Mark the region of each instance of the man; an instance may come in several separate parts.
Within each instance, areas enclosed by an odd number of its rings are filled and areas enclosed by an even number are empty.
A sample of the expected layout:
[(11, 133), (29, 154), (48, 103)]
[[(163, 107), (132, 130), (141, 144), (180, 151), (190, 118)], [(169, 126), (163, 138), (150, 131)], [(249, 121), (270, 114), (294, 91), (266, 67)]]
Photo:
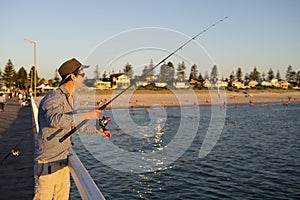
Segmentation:
[(3, 93), (0, 93), (0, 111), (4, 112), (4, 107), (6, 102), (6, 98)]
[[(59, 139), (72, 129), (71, 128), (76, 126), (75, 122), (80, 122), (86, 119), (92, 120), (99, 119), (100, 115), (103, 111), (97, 110), (76, 114), (73, 110), (73, 95), (75, 90), (81, 88), (84, 80), (84, 69), (89, 66), (82, 65), (79, 61), (73, 58), (63, 63), (58, 70), (62, 80), (58, 89), (46, 95), (41, 101), (39, 105), (38, 117), (39, 129), (37, 140), (37, 145), (35, 154), (35, 195), (34, 199), (39, 199), (44, 200), (53, 199), (62, 200), (69, 199), (70, 185), (70, 174), (68, 166), (68, 162), (69, 150), (72, 145), (70, 137), (61, 143), (60, 144)], [(94, 126), (89, 123), (87, 123), (79, 129), (79, 132), (90, 134), (98, 133), (105, 138), (111, 138), (111, 133), (107, 130), (97, 130), (95, 126)]]

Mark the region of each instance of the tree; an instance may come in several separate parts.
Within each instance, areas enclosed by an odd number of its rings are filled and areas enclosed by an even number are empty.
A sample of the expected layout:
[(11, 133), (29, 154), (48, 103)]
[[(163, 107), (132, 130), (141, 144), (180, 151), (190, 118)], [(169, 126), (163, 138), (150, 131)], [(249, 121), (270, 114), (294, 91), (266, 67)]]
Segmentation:
[[(34, 84), (32, 84), (33, 88), (32, 87), (33, 91), (35, 87), (34, 82), (34, 66), (32, 66), (30, 70), (29, 77), (31, 81), (32, 79), (32, 83)], [(37, 70), (36, 72), (36, 83), (38, 84), (39, 83), (39, 79), (40, 79), (38, 76)], [(31, 75), (33, 77), (31, 80)]]
[(56, 68), (54, 78), (54, 82), (53, 83), (55, 87), (59, 86), (60, 79), (59, 74), (57, 69)]
[(190, 74), (189, 79), (190, 82), (193, 78), (193, 80), (197, 80), (197, 73), (198, 75), (197, 65), (195, 64), (193, 65), (192, 65)]
[(250, 77), (248, 73), (247, 72), (244, 78), (245, 81), (249, 81), (250, 79)]
[(262, 72), (262, 79), (265, 80), (265, 76), (266, 76), (265, 72)]
[(281, 76), (279, 70), (277, 70), (276, 77), (276, 79), (280, 80), (281, 78)]
[(154, 68), (153, 70), (154, 66), (152, 58), (150, 61), (149, 67), (149, 71), (148, 75), (150, 76), (154, 76)]
[(199, 82), (203, 82), (204, 80), (201, 73), (199, 73), (198, 80)]
[(205, 71), (204, 79), (207, 80), (209, 79), (209, 76), (207, 71)]
[(161, 65), (160, 69), (159, 78), (160, 81), (165, 82), (169, 85), (173, 85), (175, 72), (173, 63), (172, 62), (168, 62), (166, 65), (165, 63)]
[(164, 63), (164, 64), (161, 65), (160, 70), (159, 76), (159, 80), (163, 82), (167, 82), (169, 78), (169, 67), (168, 65)]
[(259, 80), (261, 79), (260, 71), (259, 73), (257, 69), (255, 66), (252, 72), (251, 72), (249, 76), (251, 80), (256, 80), (254, 81)]
[(149, 72), (148, 66), (145, 66), (142, 72), (141, 78), (142, 76), (143, 80), (143, 81), (147, 79), (148, 75), (148, 70)]
[(239, 66), (236, 73), (236, 77), (240, 82), (242, 79), (242, 71), (240, 67)]
[(142, 76), (143, 80), (147, 80), (148, 78), (152, 78), (154, 75), (154, 68), (153, 61), (151, 58), (149, 66), (150, 67), (146, 66), (145, 66), (142, 72), (141, 78)]
[(299, 87), (300, 84), (300, 71), (298, 71), (296, 75), (296, 80)]
[(268, 72), (268, 80), (272, 81), (271, 80), (274, 78), (274, 73), (272, 69), (270, 68)]
[(286, 72), (286, 80), (290, 82), (296, 82), (296, 73), (293, 69), (291, 65), (289, 65)]
[(232, 71), (229, 77), (231, 81), (232, 79), (232, 81), (235, 80), (235, 76), (234, 71)]
[(46, 81), (44, 78), (41, 78), (39, 82), (40, 85), (43, 84), (45, 85)]
[(18, 72), (17, 75), (16, 85), (21, 89), (26, 89), (28, 87), (29, 83), (27, 76), (27, 73), (25, 69), (23, 68), (25, 67), (21, 67)]
[(217, 81), (218, 80), (218, 76), (219, 76), (218, 70), (216, 65), (214, 65), (211, 72), (211, 76), (210, 77), (211, 81)]
[(183, 63), (178, 63), (177, 69), (177, 73), (178, 79), (179, 81), (183, 81), (185, 76), (185, 71), (186, 67), (184, 61), (181, 62)]
[(48, 85), (51, 86), (53, 86), (54, 82), (54, 80), (53, 79), (49, 79), (48, 81)]
[(99, 67), (97, 63), (96, 68), (94, 72), (95, 74), (95, 79), (98, 80), (100, 76), (99, 75)]
[(175, 71), (174, 64), (171, 62), (169, 62), (167, 63), (169, 76), (168, 81), (168, 85), (171, 85), (172, 86), (174, 81)]
[(102, 75), (102, 78), (104, 78), (108, 77), (106, 70), (105, 70)]
[(124, 68), (124, 72), (126, 76), (128, 76), (131, 80), (133, 76), (133, 69), (131, 65), (127, 62)]
[(4, 71), (3, 78), (8, 88), (9, 88), (15, 84), (16, 73), (14, 69), (14, 66), (11, 60), (9, 59), (4, 69)]

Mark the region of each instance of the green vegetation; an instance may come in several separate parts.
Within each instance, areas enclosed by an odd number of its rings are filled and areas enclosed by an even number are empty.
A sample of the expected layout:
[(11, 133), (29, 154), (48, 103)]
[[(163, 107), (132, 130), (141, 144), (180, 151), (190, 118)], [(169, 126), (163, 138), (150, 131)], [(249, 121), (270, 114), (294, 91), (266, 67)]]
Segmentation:
[[(275, 74), (272, 68), (269, 69), (267, 73), (261, 72), (255, 66), (251, 72), (247, 73), (243, 76), (242, 68), (238, 67), (236, 71), (232, 71), (228, 78), (220, 78), (220, 76), (217, 65), (213, 65), (210, 75), (206, 70), (204, 79), (196, 64), (190, 65), (190, 72), (187, 76), (186, 70), (188, 67), (184, 61), (177, 64), (177, 67), (170, 61), (159, 66), (159, 73), (155, 74), (153, 61), (151, 59), (149, 66), (145, 66), (141, 76), (134, 75), (134, 67), (128, 62), (125, 64), (124, 69), (119, 71), (130, 78), (131, 84), (140, 81), (148, 82), (148, 84), (137, 87), (142, 90), (167, 90), (176, 88), (175, 83), (190, 83), (191, 86), (196, 90), (202, 90), (206, 88), (205, 81), (212, 85), (211, 87), (216, 87), (220, 88), (225, 87), (230, 91), (236, 90), (236, 87), (232, 87), (231, 84), (234, 80), (246, 85), (249, 81), (257, 81), (259, 84), (255, 86), (255, 90), (270, 89), (277, 89), (276, 87), (268, 85), (260, 85), (261, 82), (270, 82), (275, 79), (282, 81), (279, 71)], [(8, 60), (3, 70), (0, 67), (0, 87), (6, 86), (6, 88), (15, 88), (26, 89), (30, 87), (34, 87), (32, 78), (34, 73), (33, 74), (34, 67), (32, 67), (28, 73), (22, 65), (17, 72), (11, 59)], [(288, 89), (298, 87), (300, 87), (300, 70), (296, 72), (290, 64), (287, 68), (285, 78), (289, 85), (287, 87)], [(37, 77), (37, 85), (45, 84), (50, 86), (57, 87), (60, 81), (60, 78), (56, 68), (53, 79), (47, 80)], [(96, 66), (95, 77), (91, 79), (87, 79), (86, 82), (90, 86), (94, 85), (95, 80), (99, 80), (99, 75), (98, 66)], [(157, 87), (156, 83), (160, 83), (158, 82), (167, 84), (167, 87)], [(111, 75), (104, 71), (102, 77), (107, 79)], [(224, 83), (228, 83), (228, 87), (218, 85), (216, 84), (221, 81)], [(178, 84), (183, 88), (185, 84)]]

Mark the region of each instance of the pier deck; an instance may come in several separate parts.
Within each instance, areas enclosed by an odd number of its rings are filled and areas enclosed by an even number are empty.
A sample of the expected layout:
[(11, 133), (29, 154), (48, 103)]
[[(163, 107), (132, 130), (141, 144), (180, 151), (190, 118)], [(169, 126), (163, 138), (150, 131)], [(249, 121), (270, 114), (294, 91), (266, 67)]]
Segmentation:
[(9, 157), (0, 164), (0, 199), (32, 199), (34, 192), (34, 183), (33, 170), (34, 162), (33, 158), (34, 152), (34, 134), (35, 128), (33, 124), (32, 111), (30, 106), (26, 107), (20, 107), (17, 100), (8, 100), (8, 101), (5, 107), (5, 112), (0, 112), (0, 163), (4, 158), (17, 144), (17, 148), (20, 152), (20, 156), (15, 157), (10, 154)]

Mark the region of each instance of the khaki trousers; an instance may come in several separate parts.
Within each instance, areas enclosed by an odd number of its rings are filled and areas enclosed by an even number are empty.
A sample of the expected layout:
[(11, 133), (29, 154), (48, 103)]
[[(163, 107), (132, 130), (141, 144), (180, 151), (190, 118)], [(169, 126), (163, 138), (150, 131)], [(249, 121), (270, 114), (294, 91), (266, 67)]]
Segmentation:
[(69, 199), (70, 187), (70, 172), (68, 166), (64, 166), (63, 168), (58, 170), (51, 174), (43, 175), (39, 176), (38, 172), (39, 170), (37, 166), (35, 166), (35, 193), (34, 200), (67, 200)]

